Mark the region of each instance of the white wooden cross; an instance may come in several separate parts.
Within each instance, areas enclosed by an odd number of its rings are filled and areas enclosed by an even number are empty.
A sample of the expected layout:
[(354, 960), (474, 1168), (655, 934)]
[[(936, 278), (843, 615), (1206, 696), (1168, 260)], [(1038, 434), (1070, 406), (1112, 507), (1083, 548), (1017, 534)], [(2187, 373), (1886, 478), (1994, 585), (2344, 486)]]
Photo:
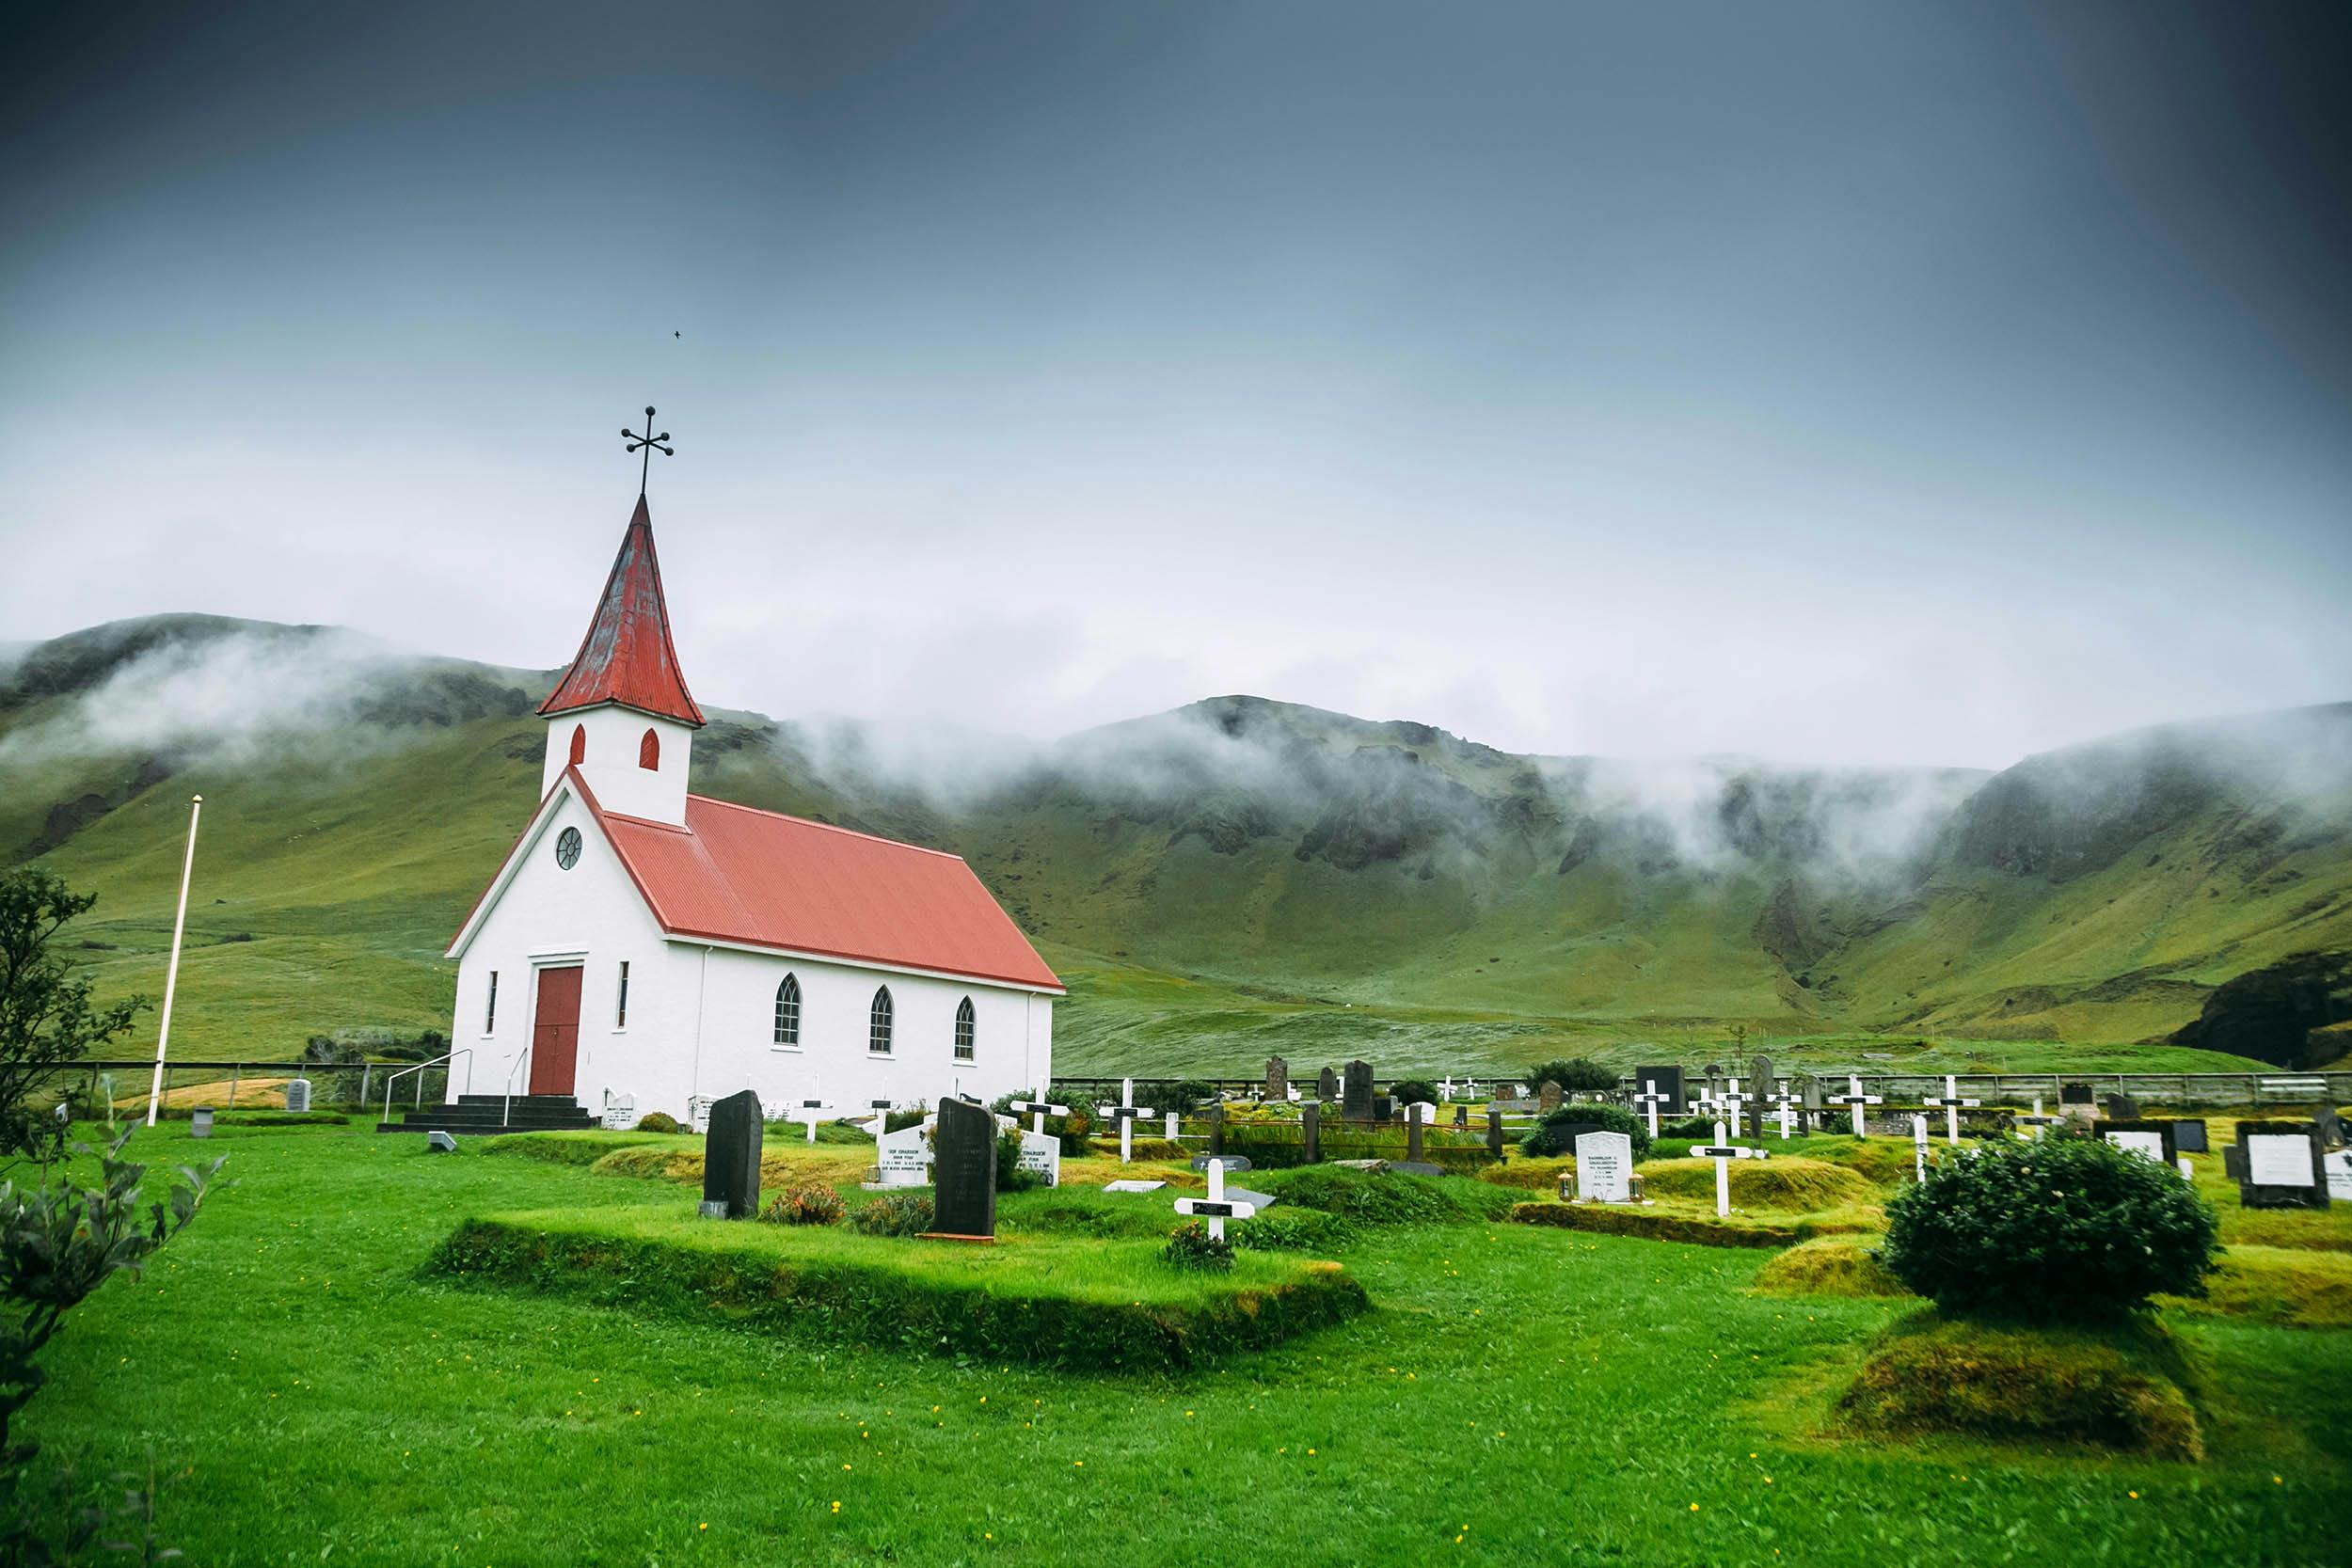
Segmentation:
[(1454, 1098), (1455, 1086), (1449, 1074), (1438, 1085), (1441, 1102), (1451, 1103)]
[(1660, 1106), (1670, 1101), (1673, 1097), (1657, 1090), (1654, 1080), (1644, 1080), (1644, 1092), (1632, 1096), (1633, 1101), (1645, 1107), (1649, 1135), (1654, 1140), (1659, 1136)]
[(817, 1131), (826, 1106), (821, 1098), (808, 1098), (800, 1101), (798, 1106), (799, 1117), (805, 1123), (807, 1143), (813, 1145), (817, 1140)]
[(1147, 1117), (1152, 1114), (1152, 1108), (1135, 1105), (1131, 1079), (1121, 1079), (1121, 1102), (1117, 1105), (1102, 1105), (1097, 1107), (1104, 1117), (1117, 1120), (1120, 1130), (1121, 1164), (1130, 1163), (1134, 1122), (1139, 1117)]
[(1788, 1140), (1791, 1133), (1795, 1111), (1801, 1101), (1784, 1082), (1772, 1098), (1776, 1106), (1779, 1124), (1779, 1135), (1782, 1141)]
[(1956, 1075), (1947, 1074), (1944, 1096), (1927, 1099), (1924, 1103), (1929, 1106), (1945, 1108), (1947, 1115), (1947, 1142), (1955, 1144), (1959, 1142), (1958, 1110), (1963, 1107), (1975, 1108), (1982, 1104), (1981, 1100), (1959, 1098), (1956, 1084)]
[(2045, 1136), (2047, 1127), (2062, 1123), (2070, 1118), (2062, 1117), (2050, 1117), (2043, 1114), (2043, 1101), (2042, 1097), (2036, 1095), (2032, 1101), (2032, 1115), (2014, 1117), (2019, 1124), (2033, 1127), (2032, 1138), (2038, 1140)]
[(1032, 1115), (1032, 1132), (1041, 1135), (1044, 1131), (1044, 1121), (1048, 1116), (1066, 1117), (1070, 1114), (1070, 1106), (1038, 1101), (1011, 1101), (1009, 1108), (1015, 1113)]
[(1911, 1117), (1915, 1146), (1915, 1177), (1922, 1183), (1925, 1180), (1930, 1138), (1927, 1119), (1924, 1115), (1915, 1115)]
[(874, 1114), (870, 1128), (876, 1141), (877, 1150), (877, 1170), (880, 1171), (881, 1143), (886, 1132), (886, 1119), (893, 1101), (885, 1098), (869, 1101), (869, 1108)]
[(1207, 1219), (1210, 1237), (1219, 1241), (1225, 1240), (1225, 1222), (1228, 1218), (1246, 1219), (1255, 1214), (1255, 1204), (1245, 1201), (1225, 1200), (1224, 1162), (1220, 1159), (1211, 1159), (1206, 1165), (1208, 1195), (1204, 1200), (1183, 1196), (1174, 1202), (1175, 1212), (1181, 1215)]
[(1711, 1088), (1702, 1090), (1692, 1099), (1690, 1110), (1703, 1117), (1713, 1117), (1722, 1113), (1724, 1108)]
[(1741, 1107), (1750, 1101), (1754, 1097), (1740, 1093), (1740, 1080), (1734, 1077), (1727, 1080), (1727, 1088), (1719, 1098), (1719, 1104), (1728, 1112), (1730, 1136), (1736, 1140), (1741, 1135)]
[(1769, 1150), (1731, 1144), (1726, 1141), (1724, 1125), (1719, 1121), (1714, 1124), (1714, 1144), (1692, 1148), (1689, 1152), (1692, 1157), (1712, 1158), (1715, 1162), (1717, 1210), (1718, 1217), (1727, 1217), (1729, 1211), (1728, 1167), (1732, 1159), (1764, 1159), (1769, 1157)]
[(1883, 1103), (1883, 1096), (1866, 1095), (1862, 1092), (1858, 1075), (1850, 1074), (1850, 1089), (1847, 1095), (1828, 1097), (1828, 1103), (1849, 1105), (1851, 1111), (1852, 1134), (1858, 1138), (1867, 1136), (1864, 1117), (1864, 1106)]

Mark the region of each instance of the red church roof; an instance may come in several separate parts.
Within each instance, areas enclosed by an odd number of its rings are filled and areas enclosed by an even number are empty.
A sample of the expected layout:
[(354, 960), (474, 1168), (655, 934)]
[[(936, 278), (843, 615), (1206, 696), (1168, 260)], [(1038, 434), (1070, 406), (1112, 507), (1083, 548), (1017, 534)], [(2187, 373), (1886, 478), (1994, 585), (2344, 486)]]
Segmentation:
[(646, 501), (641, 493), (586, 636), (573, 663), (538, 711), (546, 716), (611, 703), (700, 728), (706, 721), (685, 684), (672, 641)]
[(662, 928), (672, 934), (924, 970), (1059, 990), (1061, 983), (962, 858), (813, 821), (688, 795), (684, 827), (604, 812), (574, 770), (571, 776)]

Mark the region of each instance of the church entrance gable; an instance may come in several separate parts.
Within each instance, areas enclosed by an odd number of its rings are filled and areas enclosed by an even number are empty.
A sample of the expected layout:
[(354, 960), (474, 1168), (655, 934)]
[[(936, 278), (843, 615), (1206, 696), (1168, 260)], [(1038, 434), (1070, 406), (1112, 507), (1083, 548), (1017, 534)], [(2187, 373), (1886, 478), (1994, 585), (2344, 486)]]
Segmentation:
[(538, 972), (528, 1089), (531, 1094), (572, 1095), (575, 1091), (578, 1037), (583, 969), (576, 965), (563, 968), (545, 968)]

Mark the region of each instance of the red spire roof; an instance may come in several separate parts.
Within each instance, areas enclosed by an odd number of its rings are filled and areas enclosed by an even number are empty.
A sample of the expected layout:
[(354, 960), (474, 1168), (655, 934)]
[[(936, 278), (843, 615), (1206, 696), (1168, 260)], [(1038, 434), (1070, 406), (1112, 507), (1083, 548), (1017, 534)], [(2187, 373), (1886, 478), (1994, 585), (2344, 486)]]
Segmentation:
[(572, 665), (538, 711), (543, 717), (611, 703), (700, 728), (706, 722), (682, 676), (671, 637), (646, 501), (641, 493), (591, 625)]

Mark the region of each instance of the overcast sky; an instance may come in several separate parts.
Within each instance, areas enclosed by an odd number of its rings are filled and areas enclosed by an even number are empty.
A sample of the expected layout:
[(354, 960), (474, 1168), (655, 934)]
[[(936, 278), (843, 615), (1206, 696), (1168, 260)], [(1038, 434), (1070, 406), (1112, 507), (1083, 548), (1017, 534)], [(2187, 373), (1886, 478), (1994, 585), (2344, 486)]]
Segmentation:
[(2259, 6), (1232, 4), (691, 6), (316, 6), (57, 7), (0, 60), (1, 641), (166, 610), (348, 625), (422, 649), (541, 668), (571, 656), (637, 489), (617, 432), (652, 401), (679, 454), (655, 463), (651, 498), (682, 662), (706, 703), (1056, 734), (1232, 690), (1433, 722), (1516, 751), (1984, 764), (2149, 721), (2352, 697), (2352, 72), (2341, 25)]

